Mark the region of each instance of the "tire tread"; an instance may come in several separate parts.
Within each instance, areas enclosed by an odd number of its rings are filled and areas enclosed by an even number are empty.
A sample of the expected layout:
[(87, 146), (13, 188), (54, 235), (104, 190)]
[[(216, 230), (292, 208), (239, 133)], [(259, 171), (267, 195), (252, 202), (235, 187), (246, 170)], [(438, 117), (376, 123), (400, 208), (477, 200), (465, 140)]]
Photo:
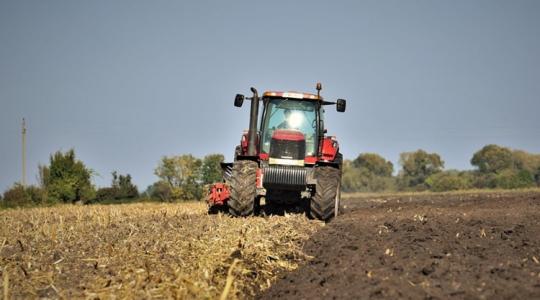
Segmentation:
[(330, 220), (334, 216), (336, 207), (335, 208), (335, 203), (341, 178), (340, 170), (336, 168), (328, 166), (324, 166), (315, 168), (315, 177), (317, 180), (316, 190), (310, 202), (310, 213), (311, 217), (321, 220), (326, 221)]
[(256, 195), (256, 175), (258, 164), (253, 161), (242, 160), (234, 162), (231, 179), (230, 180), (230, 199), (228, 202), (230, 214), (234, 216), (248, 216), (253, 214)]

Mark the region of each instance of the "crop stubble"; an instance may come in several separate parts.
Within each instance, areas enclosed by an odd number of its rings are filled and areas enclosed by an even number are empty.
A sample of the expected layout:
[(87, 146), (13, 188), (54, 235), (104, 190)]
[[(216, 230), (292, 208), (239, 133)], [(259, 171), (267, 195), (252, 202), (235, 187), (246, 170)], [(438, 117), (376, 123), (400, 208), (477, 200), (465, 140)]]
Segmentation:
[[(250, 218), (232, 218), (221, 215), (207, 216), (205, 205), (200, 203), (184, 203), (180, 204), (143, 204), (96, 206), (62, 206), (47, 208), (19, 209), (0, 212), (0, 252), (2, 279), (2, 295), (7, 295), (11, 298), (45, 297), (52, 298), (115, 298), (215, 298), (221, 296), (225, 289), (229, 298), (248, 297), (268, 287), (279, 271), (292, 271), (305, 258), (301, 250), (303, 244), (323, 223), (309, 221), (302, 215), (289, 215), (285, 217)], [(224, 289), (228, 280), (230, 288)]]

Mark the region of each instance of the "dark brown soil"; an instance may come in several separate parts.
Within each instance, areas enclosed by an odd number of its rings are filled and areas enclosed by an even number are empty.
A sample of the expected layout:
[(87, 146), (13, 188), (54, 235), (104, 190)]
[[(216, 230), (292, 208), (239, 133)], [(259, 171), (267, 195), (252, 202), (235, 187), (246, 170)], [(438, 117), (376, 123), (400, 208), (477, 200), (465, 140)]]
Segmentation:
[(399, 196), (388, 198), (352, 199), (345, 202), (348, 209), (345, 214), (315, 234), (305, 246), (303, 250), (314, 258), (292, 273), (283, 274), (280, 280), (257, 298), (316, 299), (323, 298), (352, 299), (378, 298), (451, 299), (540, 299), (540, 192), (523, 193), (448, 195)]

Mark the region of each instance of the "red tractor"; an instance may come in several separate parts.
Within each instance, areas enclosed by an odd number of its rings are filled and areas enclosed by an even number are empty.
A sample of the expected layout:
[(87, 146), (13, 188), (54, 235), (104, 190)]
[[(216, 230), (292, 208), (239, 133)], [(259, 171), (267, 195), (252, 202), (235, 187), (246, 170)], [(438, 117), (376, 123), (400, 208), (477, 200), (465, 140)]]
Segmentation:
[[(345, 112), (346, 101), (342, 99), (332, 102), (326, 101), (320, 96), (321, 84), (317, 83), (317, 95), (306, 93), (266, 91), (261, 100), (256, 89), (251, 87), (253, 97), (247, 97), (238, 93), (235, 98), (234, 105), (240, 108), (245, 100), (251, 101), (251, 106), (249, 130), (242, 135), (240, 144), (236, 149), (233, 163), (222, 163), (224, 181), (211, 186), (208, 196), (209, 212), (227, 211), (234, 216), (248, 216), (258, 213), (263, 201), (266, 207), (299, 207), (306, 211), (310, 217), (326, 221), (337, 215), (339, 210), (342, 158), (336, 138), (332, 136), (327, 136), (324, 121), (324, 106), (335, 105), (338, 112)], [(262, 99), (263, 107), (259, 131), (257, 125), (259, 118), (259, 103)]]

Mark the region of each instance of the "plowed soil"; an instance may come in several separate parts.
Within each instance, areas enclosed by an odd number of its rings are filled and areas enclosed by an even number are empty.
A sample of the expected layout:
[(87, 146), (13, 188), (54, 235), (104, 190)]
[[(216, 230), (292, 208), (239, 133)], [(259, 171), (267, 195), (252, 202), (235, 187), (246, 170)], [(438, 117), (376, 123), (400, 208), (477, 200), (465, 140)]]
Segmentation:
[(344, 215), (315, 233), (303, 247), (303, 251), (312, 257), (296, 270), (285, 274), (264, 293), (257, 295), (262, 299), (355, 299), (378, 298), (394, 299), (398, 298), (431, 299), (540, 299), (540, 193), (535, 192), (525, 193), (463, 194), (381, 197), (346, 200), (345, 204), (348, 208)]

